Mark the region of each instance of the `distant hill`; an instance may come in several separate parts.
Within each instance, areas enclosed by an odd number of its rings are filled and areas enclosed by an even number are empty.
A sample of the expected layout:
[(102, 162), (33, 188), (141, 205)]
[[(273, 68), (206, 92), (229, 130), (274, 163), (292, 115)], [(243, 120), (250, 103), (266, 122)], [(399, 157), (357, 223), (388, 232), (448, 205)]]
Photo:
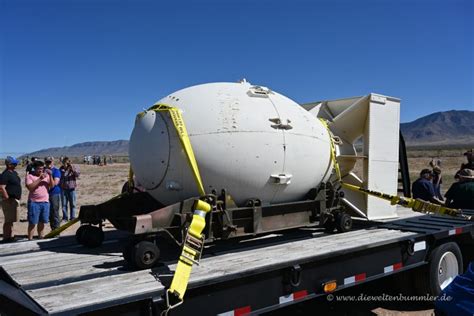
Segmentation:
[(86, 155), (103, 155), (124, 156), (128, 156), (128, 148), (129, 140), (118, 140), (116, 141), (104, 141), (86, 142), (72, 145), (72, 146), (57, 147), (39, 150), (25, 155), (32, 156), (36, 156), (42, 158), (48, 156), (60, 157), (61, 156), (76, 157), (80, 157)]
[(407, 146), (413, 147), (456, 146), (463, 145), (467, 147), (474, 145), (474, 111), (465, 110), (461, 111), (451, 110), (452, 111), (439, 112), (428, 115), (411, 122), (401, 124), (401, 130), (404, 136)]

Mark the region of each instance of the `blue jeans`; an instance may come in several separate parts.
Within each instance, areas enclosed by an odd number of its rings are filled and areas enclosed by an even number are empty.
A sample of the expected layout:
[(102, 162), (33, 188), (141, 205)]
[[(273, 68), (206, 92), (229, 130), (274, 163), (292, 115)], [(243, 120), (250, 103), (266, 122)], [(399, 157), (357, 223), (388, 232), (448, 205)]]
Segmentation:
[[(71, 220), (75, 219), (76, 199), (76, 193), (75, 189), (63, 189), (62, 192), (62, 202), (63, 216), (63, 220)], [(70, 215), (68, 218), (68, 203), (69, 205), (70, 211)]]
[(50, 195), (49, 199), (50, 205), (50, 219), (49, 217), (51, 229), (53, 230), (59, 227), (60, 223), (59, 211), (60, 209), (60, 201), (61, 197), (60, 194), (53, 194), (55, 195)]

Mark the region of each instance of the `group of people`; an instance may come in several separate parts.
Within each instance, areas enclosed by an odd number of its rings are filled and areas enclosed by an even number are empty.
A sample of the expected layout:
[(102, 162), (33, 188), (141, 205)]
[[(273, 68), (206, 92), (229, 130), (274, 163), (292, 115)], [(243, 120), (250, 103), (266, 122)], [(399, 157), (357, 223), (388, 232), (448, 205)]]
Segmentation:
[(474, 153), (472, 149), (464, 153), (467, 159), (467, 162), (462, 164), (460, 169), (456, 173), (454, 177), (457, 181), (451, 185), (443, 197), (441, 193), (441, 187), (442, 181), (440, 163), (433, 160), (430, 164), (433, 169), (423, 169), (420, 173), (420, 177), (412, 184), (412, 194), (414, 198), (419, 199), (433, 203), (447, 206), (447, 207), (459, 209), (474, 209)]
[(108, 164), (106, 163), (112, 164), (112, 156), (109, 156), (107, 160), (107, 158), (105, 155), (102, 157), (99, 155), (90, 155), (88, 156), (84, 156), (83, 159), (83, 163), (89, 165), (99, 165), (99, 166), (103, 165), (104, 166)]
[[(61, 220), (66, 221), (75, 219), (77, 180), (80, 174), (79, 170), (73, 165), (68, 157), (64, 157), (59, 168), (55, 166), (53, 157), (46, 157), (44, 161), (37, 159), (33, 159), (28, 165), (26, 169), (25, 184), (28, 191), (27, 213), (28, 225), (28, 240), (33, 239), (35, 228), (37, 228), (38, 238), (43, 238), (45, 224), (50, 223), (51, 229), (53, 230), (59, 227)], [(5, 161), (6, 168), (0, 176), (0, 194), (2, 198), (2, 208), (4, 213), (5, 221), (3, 225), (3, 242), (10, 242), (15, 240), (13, 233), (13, 224), (19, 220), (19, 206), (22, 193), (21, 181), (19, 176), (15, 169), (19, 163), (18, 159), (8, 156)], [(60, 210), (62, 206), (62, 218), (60, 218)]]

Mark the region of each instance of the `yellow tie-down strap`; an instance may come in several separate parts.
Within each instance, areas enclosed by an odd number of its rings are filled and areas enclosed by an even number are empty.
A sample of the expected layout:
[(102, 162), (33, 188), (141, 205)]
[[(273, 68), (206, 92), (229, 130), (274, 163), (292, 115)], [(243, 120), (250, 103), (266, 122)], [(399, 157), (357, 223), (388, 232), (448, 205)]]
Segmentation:
[[(168, 112), (172, 120), (182, 146), (185, 152), (188, 163), (192, 171), (200, 196), (204, 196), (205, 194), (204, 188), (199, 171), (198, 167), (191, 144), (187, 131), (184, 120), (181, 114), (181, 110), (177, 108), (164, 104), (156, 104), (148, 109), (148, 111), (163, 112)], [(139, 117), (144, 115), (143, 112), (139, 114)]]
[(330, 151), (331, 157), (330, 155), (332, 161), (335, 172), (336, 172), (337, 180), (341, 181), (341, 175), (340, 168), (338, 162), (336, 158), (336, 149), (335, 145), (334, 136), (331, 131), (329, 127), (328, 123), (325, 119), (321, 118), (319, 118), (319, 119), (325, 127), (327, 130), (329, 135), (330, 141), (331, 153)]
[(44, 238), (51, 238), (55, 237), (65, 230), (79, 221), (79, 218), (75, 218), (75, 219), (69, 221), (65, 224), (53, 230), (44, 236)]
[(355, 191), (360, 192), (383, 199), (388, 200), (393, 205), (400, 205), (408, 208), (412, 208), (414, 211), (424, 213), (432, 213), (452, 216), (455, 217), (461, 217), (468, 220), (474, 220), (474, 217), (465, 215), (459, 210), (428, 202), (421, 200), (411, 198), (401, 197), (379, 192), (367, 189), (357, 186), (341, 182), (342, 187)]
[[(196, 211), (187, 232), (187, 234), (181, 255), (180, 256), (171, 285), (167, 292), (167, 295), (172, 294), (181, 301), (184, 299), (184, 295), (187, 288), (192, 267), (194, 263), (199, 263), (202, 250), (202, 246), (204, 242), (202, 233), (206, 224), (205, 219), (205, 215), (211, 210), (211, 206), (207, 203), (198, 199), (195, 207)], [(169, 299), (167, 296), (167, 300), (169, 303)]]
[[(165, 313), (182, 303), (188, 284), (193, 264), (199, 264), (204, 243), (203, 232), (206, 224), (205, 219), (207, 213), (211, 210), (211, 206), (207, 203), (198, 199), (194, 207), (195, 211), (184, 241), (183, 247), (170, 287), (166, 293), (166, 301), (167, 307)], [(200, 196), (205, 196), (204, 188), (196, 160), (182, 115), (180, 109), (164, 104), (155, 104), (147, 111), (164, 112), (168, 112), (172, 120), (195, 180)], [(173, 295), (174, 303), (170, 302), (170, 294)], [(139, 117), (144, 116), (144, 111), (137, 116)]]

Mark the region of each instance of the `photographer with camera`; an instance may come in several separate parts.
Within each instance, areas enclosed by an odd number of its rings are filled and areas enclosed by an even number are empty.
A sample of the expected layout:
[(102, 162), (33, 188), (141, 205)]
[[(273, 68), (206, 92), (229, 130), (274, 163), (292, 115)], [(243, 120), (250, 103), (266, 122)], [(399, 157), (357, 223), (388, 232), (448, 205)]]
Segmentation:
[[(76, 194), (77, 180), (80, 174), (79, 170), (74, 166), (72, 165), (70, 159), (65, 156), (62, 162), (64, 164), (60, 167), (61, 177), (60, 181), (60, 185), (62, 192), (62, 200), (63, 216), (63, 220), (66, 221), (75, 219), (76, 198)], [(70, 208), (70, 215), (68, 218), (68, 203)]]
[(34, 171), (26, 175), (26, 181), (25, 179), (26, 186), (29, 191), (28, 202), (28, 239), (32, 240), (35, 227), (38, 225), (37, 232), (38, 230), (38, 238), (42, 239), (43, 237), (44, 226), (49, 222), (49, 213), (50, 209), (49, 198), (49, 191), (54, 185), (54, 181), (51, 172), (45, 171), (44, 162), (37, 160), (34, 164)]

